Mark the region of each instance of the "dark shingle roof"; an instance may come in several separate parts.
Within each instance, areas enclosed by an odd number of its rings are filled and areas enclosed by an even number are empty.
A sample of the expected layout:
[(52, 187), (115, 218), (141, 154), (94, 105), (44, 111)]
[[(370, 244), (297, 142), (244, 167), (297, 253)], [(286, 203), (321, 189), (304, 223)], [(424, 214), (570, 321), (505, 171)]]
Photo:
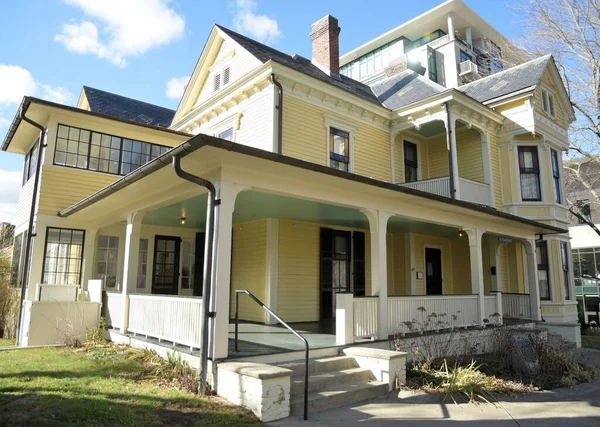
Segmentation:
[(117, 118), (128, 120), (144, 124), (168, 128), (171, 124), (176, 111), (158, 106), (93, 88), (84, 85), (83, 89), (90, 107), (90, 111), (103, 114)]
[(382, 105), (391, 110), (394, 110), (430, 97), (447, 90), (444, 87), (425, 78), (412, 70), (408, 69), (373, 86), (372, 89)]
[(233, 31), (217, 24), (217, 27), (251, 53), (251, 54), (264, 63), (270, 60), (332, 85), (351, 93), (367, 101), (375, 103), (379, 105), (379, 101), (372, 91), (370, 87), (364, 84), (345, 76), (341, 75), (337, 78), (331, 77), (316, 66), (309, 60), (298, 55), (291, 56), (282, 52), (267, 46)]
[(545, 56), (535, 59), (501, 72), (492, 75), (462, 86), (457, 89), (479, 102), (484, 102), (493, 99), (539, 84), (548, 64), (552, 59), (551, 55), (545, 55)]

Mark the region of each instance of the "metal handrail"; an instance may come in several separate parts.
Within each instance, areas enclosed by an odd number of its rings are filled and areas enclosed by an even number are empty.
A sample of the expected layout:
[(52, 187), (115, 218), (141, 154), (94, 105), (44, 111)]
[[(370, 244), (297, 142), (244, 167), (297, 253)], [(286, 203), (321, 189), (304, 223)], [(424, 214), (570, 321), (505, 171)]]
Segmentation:
[(267, 306), (247, 290), (235, 290), (235, 352), (238, 352), (238, 310), (239, 294), (242, 293), (246, 294), (279, 322), (303, 342), (305, 346), (305, 368), (304, 401), (304, 420), (307, 420), (308, 412), (308, 382), (309, 346), (308, 341), (294, 329), (285, 322)]

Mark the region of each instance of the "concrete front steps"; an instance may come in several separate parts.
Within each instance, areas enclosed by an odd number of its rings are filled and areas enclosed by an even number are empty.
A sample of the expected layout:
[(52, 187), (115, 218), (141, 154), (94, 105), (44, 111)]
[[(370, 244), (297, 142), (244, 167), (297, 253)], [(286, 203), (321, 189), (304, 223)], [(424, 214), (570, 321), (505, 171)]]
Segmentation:
[[(309, 379), (308, 410), (309, 414), (324, 410), (372, 399), (387, 394), (389, 390), (389, 383), (376, 380), (371, 369), (365, 367), (361, 367), (353, 356), (340, 356), (319, 359), (309, 360)], [(304, 411), (304, 372), (305, 366), (304, 361), (299, 361), (279, 364), (277, 366), (292, 370), (290, 394), (290, 416), (302, 416)]]

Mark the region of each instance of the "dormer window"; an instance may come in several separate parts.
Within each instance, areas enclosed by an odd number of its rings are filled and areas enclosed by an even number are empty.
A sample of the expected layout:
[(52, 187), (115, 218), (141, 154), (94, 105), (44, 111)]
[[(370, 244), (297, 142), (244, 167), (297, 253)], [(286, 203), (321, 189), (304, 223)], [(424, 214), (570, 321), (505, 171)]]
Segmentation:
[(550, 115), (550, 116), (555, 117), (555, 103), (553, 94), (551, 93), (547, 90), (542, 88), (542, 107), (544, 111), (545, 112)]
[(230, 66), (226, 66), (214, 74), (213, 75), (213, 91), (215, 92), (229, 83), (230, 79)]

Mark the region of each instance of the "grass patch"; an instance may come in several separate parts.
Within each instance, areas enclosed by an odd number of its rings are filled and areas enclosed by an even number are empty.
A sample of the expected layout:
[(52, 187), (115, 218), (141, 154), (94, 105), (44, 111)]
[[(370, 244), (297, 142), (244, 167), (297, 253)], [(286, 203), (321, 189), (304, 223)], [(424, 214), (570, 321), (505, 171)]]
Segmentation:
[(596, 349), (600, 350), (600, 336), (596, 335), (582, 335), (581, 340), (582, 338), (582, 346), (588, 348)]
[(10, 339), (0, 338), (0, 347), (9, 346), (13, 346), (15, 345), (15, 341), (14, 339)]
[(30, 425), (65, 426), (124, 426), (137, 425), (154, 426), (167, 425), (190, 426), (235, 426), (258, 425), (259, 421), (249, 412), (228, 404), (217, 397), (202, 397), (181, 389), (183, 386), (168, 380), (168, 376), (156, 371), (156, 366), (165, 366), (151, 357), (151, 352), (120, 346), (104, 345), (75, 350), (52, 348), (0, 352), (0, 425), (23, 426)]

